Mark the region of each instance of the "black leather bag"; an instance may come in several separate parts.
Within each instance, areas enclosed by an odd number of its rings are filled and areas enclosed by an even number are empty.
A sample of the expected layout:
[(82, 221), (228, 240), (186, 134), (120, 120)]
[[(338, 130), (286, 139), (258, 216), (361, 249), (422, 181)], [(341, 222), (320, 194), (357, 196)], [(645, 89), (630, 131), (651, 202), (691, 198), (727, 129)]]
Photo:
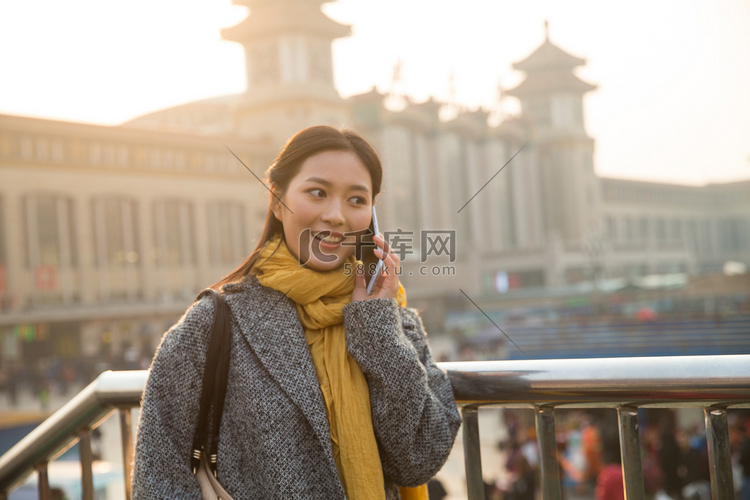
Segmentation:
[(199, 294), (197, 300), (211, 294), (214, 304), (215, 317), (210, 336), (203, 378), (198, 423), (194, 436), (191, 461), (192, 469), (200, 484), (203, 500), (233, 500), (219, 483), (216, 477), (218, 438), (227, 386), (231, 346), (231, 328), (230, 323), (231, 313), (228, 305), (220, 293), (209, 288)]

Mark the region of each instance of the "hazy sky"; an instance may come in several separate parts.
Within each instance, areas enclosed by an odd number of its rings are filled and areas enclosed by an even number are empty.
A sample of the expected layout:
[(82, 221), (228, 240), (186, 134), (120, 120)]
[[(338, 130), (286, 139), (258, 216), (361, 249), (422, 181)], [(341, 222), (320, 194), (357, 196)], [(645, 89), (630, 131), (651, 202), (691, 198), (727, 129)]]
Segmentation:
[[(333, 44), (337, 87), (345, 96), (377, 88), (388, 91), (396, 61), (403, 59), (403, 88), (416, 99), (448, 98), (452, 73), (457, 101), (469, 107), (494, 105), (498, 81), (506, 87), (515, 86), (522, 76), (510, 64), (526, 57), (544, 40), (544, 21), (548, 19), (550, 39), (569, 53), (585, 58), (588, 64), (577, 71), (581, 78), (599, 87), (585, 99), (587, 128), (596, 141), (596, 167), (601, 175), (696, 184), (750, 177), (750, 3), (745, 0), (700, 1), (670, 0), (593, 1), (589, 0), (508, 2), (500, 0), (341, 0), (323, 7), (332, 18), (352, 26), (353, 35)], [(193, 100), (245, 90), (242, 46), (221, 40), (219, 30), (246, 18), (247, 9), (224, 0), (0, 0), (0, 112), (113, 125), (147, 112)]]

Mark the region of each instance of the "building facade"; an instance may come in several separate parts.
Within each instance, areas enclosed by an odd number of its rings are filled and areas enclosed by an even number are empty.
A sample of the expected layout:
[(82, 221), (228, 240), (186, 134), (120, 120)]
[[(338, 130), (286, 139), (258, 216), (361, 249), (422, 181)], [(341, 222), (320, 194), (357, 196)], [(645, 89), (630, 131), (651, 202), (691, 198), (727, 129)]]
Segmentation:
[(595, 139), (586, 133), (583, 95), (596, 88), (574, 74), (586, 61), (563, 51), (546, 37), (542, 44), (513, 68), (526, 73), (523, 82), (507, 92), (521, 101), (521, 114), (493, 124), (485, 110), (459, 110), (445, 120), (445, 104), (431, 100), (415, 104), (405, 97), (398, 108), (388, 104), (390, 96), (374, 91), (344, 99), (334, 88), (331, 41), (348, 34), (350, 29), (327, 18), (320, 9), (323, 0), (247, 0), (252, 12), (244, 22), (223, 32), (224, 36), (245, 46), (248, 90), (241, 94), (216, 97), (151, 113), (114, 128), (0, 114), (0, 362), (56, 356), (99, 356), (103, 349), (120, 356), (127, 348), (151, 353), (161, 333), (177, 319), (197, 293), (237, 266), (254, 247), (264, 220), (269, 194), (259, 179), (289, 136), (306, 125), (323, 124), (356, 129), (375, 144), (386, 168), (383, 192), (377, 204), (382, 229), (405, 262), (402, 277), (412, 304), (424, 309), (428, 328), (439, 331), (445, 306), (465, 294), (490, 301), (519, 290), (656, 274), (695, 273), (718, 271), (728, 260), (750, 264), (750, 181), (698, 187), (600, 178), (594, 168)]
[(150, 132), (127, 127), (104, 127), (0, 115), (0, 287), (0, 326), (5, 357), (19, 357), (22, 343), (35, 343), (40, 356), (81, 354), (95, 357), (103, 342), (114, 346), (115, 352), (147, 342), (151, 350), (154, 336), (171, 325), (198, 291), (218, 279), (242, 260), (258, 235), (249, 231), (265, 213), (265, 201), (248, 187), (255, 182), (238, 161), (227, 153), (227, 145), (252, 169), (269, 163), (268, 144), (226, 136), (219, 139), (200, 136)]

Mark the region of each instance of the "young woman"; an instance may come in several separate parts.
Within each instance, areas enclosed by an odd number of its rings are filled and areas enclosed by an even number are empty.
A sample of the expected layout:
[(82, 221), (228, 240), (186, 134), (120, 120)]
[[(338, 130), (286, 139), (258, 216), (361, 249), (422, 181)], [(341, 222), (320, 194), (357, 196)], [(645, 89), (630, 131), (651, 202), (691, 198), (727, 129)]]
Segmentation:
[[(265, 226), (257, 248), (240, 267), (216, 284), (230, 306), (232, 341), (228, 384), (219, 436), (217, 478), (234, 499), (399, 499), (399, 488), (424, 484), (444, 465), (452, 446), (460, 421), (449, 379), (433, 362), (418, 313), (405, 307), (405, 294), (398, 281), (399, 257), (387, 250), (380, 235), (366, 241), (360, 235), (371, 226), (372, 205), (381, 187), (382, 170), (377, 154), (365, 140), (353, 132), (320, 126), (303, 130), (291, 138), (267, 173), (271, 194)], [(165, 335), (153, 361), (144, 397), (138, 431), (132, 487), (134, 499), (200, 498), (199, 487), (191, 469), (191, 447), (197, 421), (203, 369), (214, 312), (210, 297), (197, 301)], [(354, 258), (357, 249), (367, 265), (382, 257), (386, 266), (370, 295), (366, 294), (365, 266)]]

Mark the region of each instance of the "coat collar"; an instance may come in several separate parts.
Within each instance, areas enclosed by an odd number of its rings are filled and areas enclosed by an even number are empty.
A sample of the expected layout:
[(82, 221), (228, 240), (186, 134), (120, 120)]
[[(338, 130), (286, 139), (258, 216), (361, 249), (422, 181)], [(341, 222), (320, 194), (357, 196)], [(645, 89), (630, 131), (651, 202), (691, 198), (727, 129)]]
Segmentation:
[(332, 451), (330, 430), (325, 406), (314, 366), (294, 302), (283, 293), (260, 284), (255, 276), (250, 276), (242, 282), (223, 286), (225, 297), (244, 337), (261, 362), (291, 400), (299, 407), (310, 423), (329, 459), (329, 465), (336, 469)]

